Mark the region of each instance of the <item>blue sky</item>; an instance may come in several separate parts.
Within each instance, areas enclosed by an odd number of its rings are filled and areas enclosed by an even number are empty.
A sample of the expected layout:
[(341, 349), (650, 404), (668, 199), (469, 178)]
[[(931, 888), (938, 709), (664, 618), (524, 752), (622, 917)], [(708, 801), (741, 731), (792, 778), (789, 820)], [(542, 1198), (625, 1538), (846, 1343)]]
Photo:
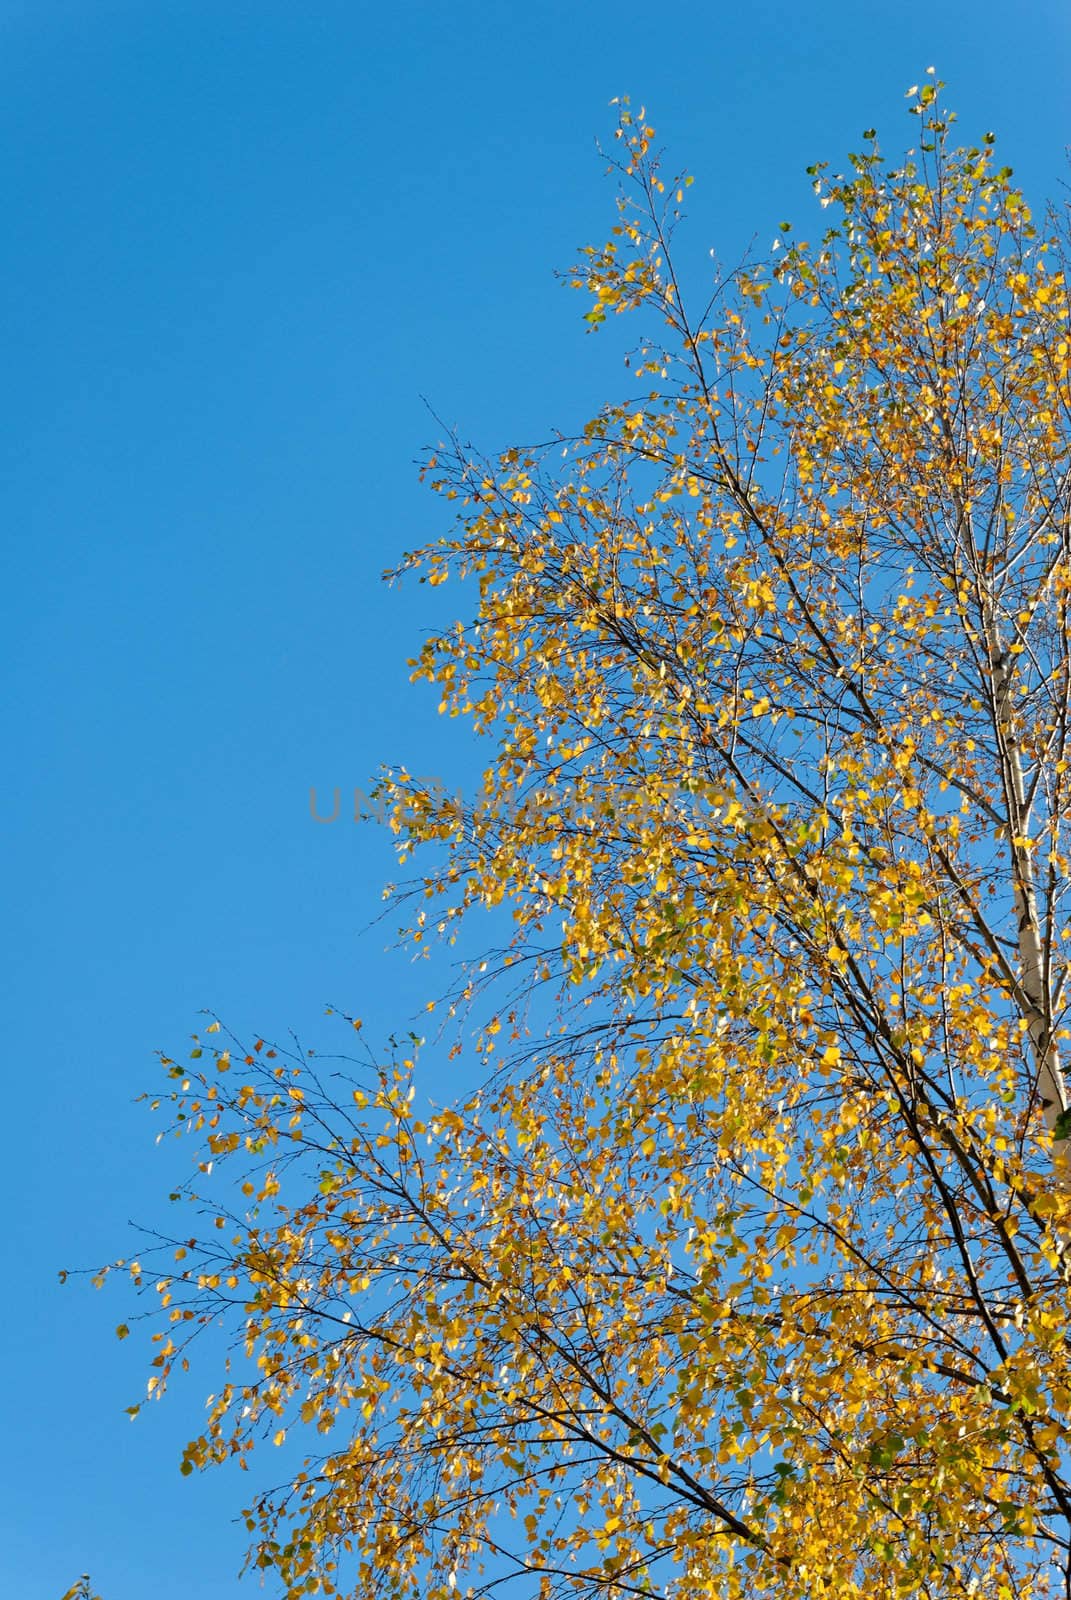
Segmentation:
[[(392, 858), (380, 829), (310, 820), (309, 786), (351, 794), (383, 760), (458, 779), (473, 758), (456, 723), (439, 724), (430, 693), (408, 687), (405, 657), (459, 599), (451, 587), (384, 589), (378, 574), (443, 526), (443, 508), (418, 484), (412, 461), (437, 432), (423, 401), (488, 449), (573, 427), (623, 385), (613, 341), (585, 335), (581, 304), (552, 275), (611, 225), (613, 197), (593, 142), (611, 132), (614, 95), (645, 102), (673, 159), (694, 171), (692, 242), (729, 258), (789, 217), (818, 232), (805, 165), (842, 156), (874, 124), (891, 154), (913, 140), (902, 94), (934, 62), (969, 139), (990, 128), (1035, 203), (1063, 192), (1071, 83), (1071, 14), (1062, 0), (848, 3), (470, 4), (196, 0), (0, 0), (0, 160), (4, 200), (0, 448), (5, 560), (4, 830), (10, 937), (0, 1370), (8, 1443), (0, 1473), (0, 1592), (21, 1600), (54, 1600), (87, 1567), (105, 1600), (218, 1600), (239, 1594), (241, 1484), (223, 1474), (180, 1478), (179, 1447), (196, 1426), (208, 1373), (130, 1425), (122, 1408), (144, 1394), (145, 1342), (113, 1340), (123, 1297), (56, 1285), (57, 1269), (131, 1252), (126, 1220), (159, 1221), (185, 1152), (161, 1145), (136, 1093), (157, 1086), (156, 1048), (179, 1050), (207, 1006), (239, 1028), (332, 1042), (325, 1003), (362, 1013), (370, 1036), (409, 1026), (425, 995), (424, 974), (384, 948), (389, 926), (369, 929)], [(429, 1052), (428, 1085), (442, 1098), (451, 1080)]]

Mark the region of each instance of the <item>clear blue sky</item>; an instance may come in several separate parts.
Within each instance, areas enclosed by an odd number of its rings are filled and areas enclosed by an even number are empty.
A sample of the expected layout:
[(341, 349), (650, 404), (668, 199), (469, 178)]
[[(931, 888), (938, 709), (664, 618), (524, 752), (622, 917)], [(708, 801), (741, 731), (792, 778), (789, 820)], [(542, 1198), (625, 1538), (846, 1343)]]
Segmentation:
[[(12, 1600), (54, 1600), (87, 1567), (106, 1600), (218, 1600), (238, 1594), (240, 1483), (225, 1476), (179, 1477), (179, 1445), (196, 1427), (206, 1375), (131, 1426), (122, 1407), (144, 1394), (144, 1341), (114, 1342), (122, 1297), (56, 1286), (56, 1269), (130, 1250), (125, 1219), (160, 1220), (184, 1150), (154, 1146), (152, 1118), (132, 1098), (158, 1082), (153, 1050), (179, 1047), (208, 1006), (239, 1027), (331, 1042), (325, 1002), (361, 1012), (372, 1036), (410, 1023), (422, 979), (369, 923), (391, 855), (378, 829), (311, 823), (307, 791), (364, 784), (380, 760), (457, 775), (467, 759), (426, 693), (408, 689), (404, 657), (457, 591), (383, 590), (378, 573), (442, 526), (442, 507), (417, 484), (411, 461), (435, 433), (420, 398), (488, 448), (574, 426), (622, 383), (611, 342), (585, 336), (581, 305), (552, 276), (611, 224), (612, 198), (592, 141), (611, 130), (613, 95), (644, 101), (674, 157), (694, 171), (692, 239), (728, 257), (790, 216), (818, 232), (804, 166), (843, 154), (873, 124), (890, 154), (912, 141), (902, 93), (935, 62), (968, 138), (991, 127), (1035, 202), (1060, 192), (1071, 101), (1071, 15), (1064, 0), (777, 4), (773, 0), (367, 5), (358, 0), (0, 0), (4, 277), (0, 441), (5, 559), (4, 838), (10, 887), (0, 1361), (6, 1445), (0, 1470), (0, 1593)], [(440, 1097), (450, 1081), (430, 1053), (426, 1069)]]

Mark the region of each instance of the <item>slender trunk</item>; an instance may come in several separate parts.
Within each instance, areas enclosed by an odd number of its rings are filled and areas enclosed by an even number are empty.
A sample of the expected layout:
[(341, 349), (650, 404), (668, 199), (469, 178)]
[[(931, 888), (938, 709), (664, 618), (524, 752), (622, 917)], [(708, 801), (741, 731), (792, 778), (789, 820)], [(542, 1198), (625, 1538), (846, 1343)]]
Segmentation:
[[(1026, 1000), (1025, 1017), (1036, 1073), (1036, 1091), (1048, 1130), (1055, 1131), (1062, 1113), (1068, 1109), (1068, 1097), (1055, 1035), (1051, 990), (1048, 981), (1032, 851), (1029, 836), (1031, 821), (1021, 744), (1017, 735), (1011, 664), (1013, 658), (1003, 640), (991, 603), (987, 608), (986, 639), (991, 678), (994, 728), (1005, 798), (1022, 994)], [(1060, 1139), (1053, 1160), (1062, 1184), (1071, 1185), (1071, 1157), (1066, 1140)]]

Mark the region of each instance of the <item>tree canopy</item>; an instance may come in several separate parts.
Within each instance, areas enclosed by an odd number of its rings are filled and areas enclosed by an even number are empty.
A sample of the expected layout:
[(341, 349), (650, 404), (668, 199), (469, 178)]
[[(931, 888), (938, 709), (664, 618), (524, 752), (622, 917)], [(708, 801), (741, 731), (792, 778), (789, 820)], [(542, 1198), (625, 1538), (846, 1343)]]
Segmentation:
[(457, 517), (448, 533), (403, 563), (432, 584), (460, 581), (461, 620), (423, 644), (412, 670), (485, 737), (482, 786), (468, 802), (394, 771), (382, 781), (409, 882), (398, 894), (416, 944), (449, 939), (478, 907), (494, 907), (502, 944), (469, 968), (428, 1051), (479, 1061), (483, 1088), (448, 1105), (430, 1104), (413, 1053), (357, 1049), (350, 1064), (231, 1038), (214, 1022), (157, 1104), (196, 1143), (198, 1170), (173, 1198), (195, 1208), (157, 1255), (125, 1266), (159, 1303), (152, 1393), (217, 1321), (235, 1341), (183, 1470), (236, 1457), (254, 1469), (274, 1439), (282, 1486), (251, 1492), (251, 1557), (286, 1593), (445, 1600), (453, 1596), (978, 1596), (996, 1600), (1071, 1593), (1068, 1103), (1059, 1057), (1067, 1031), (1071, 494), (1069, 313), (1059, 237), (1037, 223), (986, 139), (962, 149), (931, 79), (911, 95), (917, 148), (890, 166), (870, 132), (844, 175), (812, 169), (824, 235), (812, 246), (786, 226), (769, 260), (701, 275), (678, 242), (688, 180), (665, 177), (644, 114), (622, 106), (614, 156), (620, 208), (609, 243), (583, 252), (571, 280), (592, 298), (587, 320), (638, 317), (626, 388), (578, 434), (484, 459), (455, 439), (437, 448), (427, 472)]

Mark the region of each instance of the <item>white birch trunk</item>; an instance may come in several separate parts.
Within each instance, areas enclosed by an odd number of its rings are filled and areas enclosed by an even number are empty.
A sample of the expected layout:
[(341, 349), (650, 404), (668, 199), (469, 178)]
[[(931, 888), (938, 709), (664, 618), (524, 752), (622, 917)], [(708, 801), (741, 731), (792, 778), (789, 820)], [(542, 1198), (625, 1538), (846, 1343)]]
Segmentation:
[[(1047, 972), (1030, 834), (1031, 819), (1021, 746), (1015, 730), (1015, 712), (1009, 652), (1003, 641), (998, 624), (991, 610), (986, 619), (986, 640), (991, 674), (994, 729), (1005, 796), (1023, 1010), (1036, 1071), (1036, 1091), (1047, 1127), (1053, 1132), (1062, 1113), (1068, 1108), (1068, 1098), (1053, 1022), (1052, 996)], [(1054, 1166), (1060, 1185), (1071, 1187), (1071, 1141), (1062, 1138), (1054, 1149)]]

